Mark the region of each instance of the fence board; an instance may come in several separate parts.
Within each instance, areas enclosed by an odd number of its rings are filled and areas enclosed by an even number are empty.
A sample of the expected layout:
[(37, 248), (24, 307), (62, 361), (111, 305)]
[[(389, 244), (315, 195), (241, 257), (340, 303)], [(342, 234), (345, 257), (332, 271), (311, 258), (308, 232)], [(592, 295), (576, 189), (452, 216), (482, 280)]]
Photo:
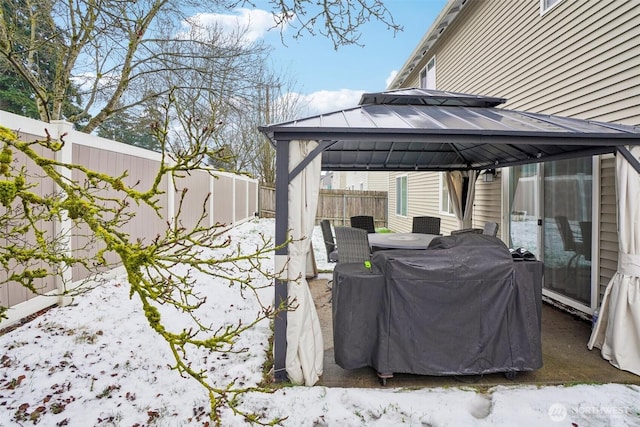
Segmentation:
[[(364, 191), (329, 189), (320, 189), (316, 218), (316, 222), (326, 218), (335, 226), (349, 225), (350, 216), (363, 215), (373, 215), (376, 228), (387, 227), (388, 222), (387, 213), (387, 192), (381, 191)], [(262, 184), (259, 189), (260, 217), (275, 218), (275, 187)]]

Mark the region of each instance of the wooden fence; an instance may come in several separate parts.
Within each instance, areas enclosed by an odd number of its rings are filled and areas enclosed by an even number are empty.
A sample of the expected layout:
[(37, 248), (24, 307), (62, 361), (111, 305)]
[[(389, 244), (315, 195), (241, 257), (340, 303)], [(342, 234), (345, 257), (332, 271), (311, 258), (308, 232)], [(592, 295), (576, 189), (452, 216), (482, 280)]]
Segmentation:
[[(164, 179), (162, 185), (165, 193), (157, 197), (162, 216), (158, 217), (151, 209), (143, 205), (130, 204), (137, 214), (120, 230), (129, 234), (132, 239), (152, 239), (157, 235), (163, 235), (170, 219), (179, 216), (181, 223), (188, 229), (195, 226), (204, 208), (210, 227), (217, 223), (232, 226), (253, 218), (258, 210), (258, 181), (244, 176), (221, 172), (192, 171), (189, 175), (176, 181)], [(45, 138), (47, 134), (54, 138), (66, 133), (64, 147), (55, 155), (57, 159), (69, 163), (80, 164), (93, 170), (113, 176), (119, 176), (127, 170), (128, 176), (122, 180), (129, 186), (138, 185), (136, 189), (147, 189), (156, 174), (162, 157), (159, 153), (75, 131), (70, 123), (62, 122), (46, 123), (0, 111), (0, 125), (18, 131), (21, 140), (32, 141)], [(8, 307), (8, 319), (0, 321), (1, 329), (56, 303), (64, 305), (66, 300), (60, 296), (64, 283), (75, 285), (88, 277), (88, 272), (80, 267), (65, 270), (65, 277), (48, 277), (37, 281), (38, 295), (14, 282), (0, 284), (0, 306)], [(65, 249), (71, 254), (80, 251), (87, 251), (86, 243), (82, 239), (84, 229), (68, 219), (45, 224), (47, 236), (56, 235), (56, 230), (72, 230)], [(30, 190), (42, 196), (59, 191), (50, 179), (38, 179), (38, 186)], [(117, 259), (114, 254), (106, 254), (107, 261), (115, 268), (104, 276), (118, 274)], [(188, 209), (179, 210), (179, 193), (184, 188), (188, 188), (184, 202)], [(75, 169), (68, 177), (77, 182), (87, 179)], [(24, 163), (28, 170), (33, 166), (18, 154), (16, 161)], [(0, 281), (5, 281), (11, 271), (0, 271)], [(54, 156), (54, 154), (36, 146), (44, 156)], [(118, 193), (108, 194), (103, 196), (119, 197)], [(203, 202), (209, 194), (208, 204), (203, 207)], [(0, 245), (6, 244), (0, 235)], [(0, 214), (4, 213), (4, 207), (0, 206)], [(99, 247), (90, 249), (94, 254)]]
[[(350, 190), (324, 189), (320, 191), (316, 217), (316, 221), (327, 218), (334, 226), (349, 225), (350, 216), (363, 215), (373, 215), (376, 228), (387, 227), (387, 192), (381, 191), (360, 191)], [(275, 187), (262, 184), (259, 191), (259, 211), (261, 217), (275, 217)]]

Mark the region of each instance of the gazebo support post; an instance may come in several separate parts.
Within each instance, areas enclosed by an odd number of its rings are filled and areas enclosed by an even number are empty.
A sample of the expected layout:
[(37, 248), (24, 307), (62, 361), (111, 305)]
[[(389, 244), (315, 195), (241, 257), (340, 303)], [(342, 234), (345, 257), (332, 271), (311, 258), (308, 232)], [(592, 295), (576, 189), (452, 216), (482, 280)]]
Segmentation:
[(626, 146), (619, 146), (616, 148), (617, 152), (624, 156), (627, 160), (638, 173), (640, 173), (640, 161), (634, 157), (634, 155), (628, 150)]
[(276, 273), (280, 274), (275, 280), (275, 307), (279, 310), (274, 319), (274, 342), (273, 346), (274, 368), (274, 381), (283, 382), (288, 380), (286, 369), (286, 356), (287, 346), (286, 333), (287, 329), (288, 283), (286, 279), (287, 272), (288, 246), (283, 244), (288, 240), (288, 199), (289, 177), (289, 141), (278, 141), (276, 145), (276, 190), (275, 194), (276, 200), (275, 237), (275, 244), (277, 248), (275, 252), (276, 263), (275, 261)]

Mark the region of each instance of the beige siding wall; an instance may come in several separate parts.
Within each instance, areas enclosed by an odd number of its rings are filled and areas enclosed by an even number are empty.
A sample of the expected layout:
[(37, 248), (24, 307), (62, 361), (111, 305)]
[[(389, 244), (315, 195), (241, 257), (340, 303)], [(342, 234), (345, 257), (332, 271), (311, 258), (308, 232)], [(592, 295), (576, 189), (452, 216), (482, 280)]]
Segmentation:
[[(504, 1), (472, 1), (467, 4), (454, 23), (445, 32), (435, 48), (437, 88), (442, 89), (504, 97), (508, 100), (504, 107), (509, 108), (629, 124), (640, 124), (640, 48), (640, 2), (617, 0), (585, 1), (563, 1), (548, 13), (540, 17), (537, 1), (524, 0)], [(410, 78), (412, 84), (417, 82), (416, 76), (421, 64)]]
[[(538, 1), (524, 0), (475, 0), (468, 2), (457, 17), (403, 83), (403, 87), (419, 86), (418, 73), (432, 56), (436, 57), (436, 89), (487, 95), (507, 98), (506, 108), (640, 126), (640, 2), (620, 0), (577, 1), (563, 0), (553, 9), (541, 16)], [(600, 195), (600, 266), (599, 277), (601, 290), (606, 285), (616, 268), (617, 260), (617, 238), (614, 169), (614, 160), (609, 158), (602, 161)], [(479, 185), (474, 211), (474, 225), (478, 226), (485, 220), (500, 220), (500, 185), (498, 179), (486, 190)]]
[[(389, 228), (396, 232), (410, 232), (412, 227), (412, 218), (415, 216), (436, 216), (441, 217), (441, 233), (448, 234), (451, 230), (459, 228), (457, 220), (454, 216), (440, 211), (440, 191), (441, 173), (419, 172), (411, 172), (409, 173), (390, 173), (389, 196)], [(407, 201), (407, 216), (396, 215), (396, 177), (407, 175), (408, 192)]]
[(389, 189), (389, 172), (367, 172), (368, 191), (383, 191), (387, 192)]
[[(457, 218), (453, 215), (441, 211), (440, 200), (440, 190), (443, 177), (441, 173), (429, 172), (413, 172), (406, 173), (408, 182), (408, 196), (407, 217), (396, 215), (396, 190), (395, 179), (406, 174), (400, 173), (390, 173), (389, 196), (389, 228), (397, 232), (411, 232), (412, 220), (413, 216), (436, 216), (441, 217), (441, 234), (448, 235), (452, 231), (460, 228)], [(485, 183), (479, 178), (476, 184), (476, 193), (473, 216), (473, 226), (482, 228), (487, 221), (501, 223), (501, 184), (498, 176), (492, 183)]]
[(617, 211), (615, 184), (615, 158), (611, 155), (601, 158), (600, 172), (601, 176), (600, 221), (599, 250), (600, 267), (599, 275), (599, 288), (600, 300), (609, 281), (614, 274), (617, 268), (618, 250)]
[(486, 222), (495, 222), (499, 224), (498, 237), (501, 237), (501, 231), (505, 228), (502, 226), (501, 187), (501, 172), (494, 179), (494, 181), (486, 183), (482, 181), (482, 178), (478, 178), (476, 185), (476, 191), (474, 203), (473, 218), (473, 227), (482, 228)]

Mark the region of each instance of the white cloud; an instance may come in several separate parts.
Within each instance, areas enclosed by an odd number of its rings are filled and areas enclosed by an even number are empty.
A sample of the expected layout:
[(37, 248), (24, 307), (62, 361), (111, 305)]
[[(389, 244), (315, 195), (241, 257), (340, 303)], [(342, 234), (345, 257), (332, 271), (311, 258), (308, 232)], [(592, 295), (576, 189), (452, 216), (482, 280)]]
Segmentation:
[(389, 75), (385, 80), (385, 88), (388, 88), (398, 74), (398, 71), (396, 70), (392, 70)]
[[(247, 43), (251, 43), (264, 37), (269, 30), (276, 29), (276, 19), (272, 13), (264, 10), (256, 9), (239, 8), (234, 10), (235, 14), (200, 13), (193, 16), (184, 23), (184, 27), (191, 27), (195, 25), (202, 27), (212, 27), (216, 26), (226, 33), (234, 33), (240, 31), (245, 31), (244, 38)], [(286, 30), (286, 22), (280, 25), (282, 30)]]
[(360, 90), (342, 89), (335, 91), (330, 91), (326, 90), (314, 92), (306, 95), (297, 94), (301, 99), (301, 104), (307, 108), (306, 113), (310, 115), (320, 114), (343, 109), (351, 108), (357, 106), (364, 91)]
[(81, 73), (71, 77), (71, 81), (82, 91), (93, 91), (96, 80), (98, 80), (98, 89), (102, 89), (107, 87), (112, 86), (117, 84), (119, 80), (119, 75), (112, 73), (108, 73), (103, 75), (98, 79), (97, 74), (88, 72), (86, 73)]

